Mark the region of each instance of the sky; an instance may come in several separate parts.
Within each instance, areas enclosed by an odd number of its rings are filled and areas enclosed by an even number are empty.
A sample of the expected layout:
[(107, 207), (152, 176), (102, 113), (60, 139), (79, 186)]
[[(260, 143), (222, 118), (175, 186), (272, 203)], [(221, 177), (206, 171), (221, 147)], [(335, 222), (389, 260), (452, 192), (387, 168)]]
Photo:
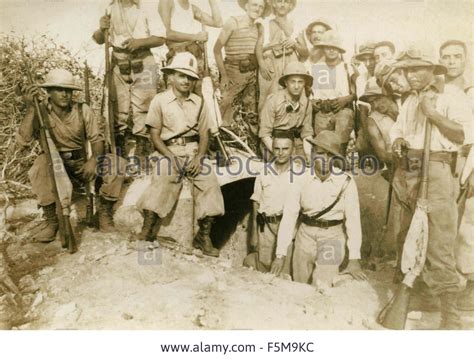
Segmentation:
[[(455, 38), (466, 41), (471, 50), (473, 45), (472, 22), (474, 15), (474, 1), (445, 0), (441, 1), (406, 0), (345, 0), (331, 1), (299, 0), (296, 8), (290, 15), (298, 28), (302, 29), (313, 20), (321, 17), (327, 19), (336, 25), (347, 51), (348, 60), (353, 53), (355, 44), (359, 45), (365, 41), (391, 40), (400, 49), (414, 41), (424, 40), (431, 42), (436, 49), (444, 40)], [(47, 34), (66, 46), (82, 60), (86, 59), (95, 71), (101, 72), (104, 66), (103, 47), (94, 43), (90, 37), (97, 28), (99, 19), (104, 13), (109, 0), (0, 0), (0, 33), (8, 33), (12, 31), (28, 38)], [(221, 0), (221, 10), (225, 21), (232, 15), (243, 14), (236, 0)], [(203, 10), (209, 9), (208, 0), (191, 0)], [(218, 30), (211, 29), (210, 34), (210, 50), (218, 35)]]

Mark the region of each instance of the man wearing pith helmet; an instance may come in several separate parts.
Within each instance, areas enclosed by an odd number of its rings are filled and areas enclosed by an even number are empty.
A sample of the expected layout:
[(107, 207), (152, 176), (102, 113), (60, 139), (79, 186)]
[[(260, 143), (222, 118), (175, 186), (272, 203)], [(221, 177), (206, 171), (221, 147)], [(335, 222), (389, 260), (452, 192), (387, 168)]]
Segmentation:
[[(88, 105), (72, 101), (73, 91), (81, 90), (70, 71), (62, 69), (54, 69), (47, 74), (44, 83), (30, 86), (25, 89), (24, 98), (27, 108), (25, 116), (18, 130), (16, 137), (17, 144), (24, 148), (29, 147), (34, 139), (38, 138), (39, 132), (39, 124), (34, 105), (34, 97), (41, 96), (38, 86), (47, 90), (47, 99), (43, 101), (50, 121), (50, 133), (64, 164), (67, 173), (75, 189), (84, 188), (85, 184), (96, 177), (99, 161), (104, 155), (104, 139), (100, 126), (98, 118)], [(59, 226), (56, 208), (53, 180), (50, 174), (46, 155), (42, 152), (36, 159), (28, 173), (33, 193), (37, 196), (38, 204), (42, 207), (45, 220), (41, 230), (32, 232), (33, 239), (38, 242), (51, 242), (55, 239)], [(107, 172), (102, 175), (102, 184), (99, 191), (100, 199), (98, 211), (100, 230), (104, 232), (110, 232), (114, 230), (113, 219), (113, 206), (119, 198), (124, 179), (125, 161), (112, 154), (106, 154), (105, 159), (108, 163)], [(92, 156), (88, 160), (85, 154), (85, 142), (90, 142)]]
[(393, 154), (401, 160), (394, 176), (393, 185), (397, 197), (402, 205), (401, 222), (402, 230), (399, 236), (404, 239), (415, 209), (418, 189), (421, 182), (421, 174), (420, 161), (422, 157), (424, 145), (426, 122), (431, 122), (432, 127), (428, 179), (428, 245), (426, 261), (420, 280), (427, 286), (432, 295), (441, 297), (441, 329), (455, 329), (461, 327), (456, 302), (459, 293), (463, 287), (457, 271), (454, 250), (457, 231), (458, 215), (455, 192), (456, 188), (456, 179), (454, 175), (456, 154), (465, 141), (472, 115), (468, 104), (445, 92), (434, 76), (446, 74), (447, 69), (436, 61), (433, 51), (430, 47), (423, 43), (413, 45), (401, 54), (394, 66), (403, 69), (411, 88), (411, 92), (401, 108), (398, 119), (390, 132)]
[(224, 203), (219, 183), (210, 165), (204, 165), (208, 147), (209, 137), (210, 119), (207, 108), (202, 99), (192, 92), (196, 82), (199, 78), (197, 59), (190, 52), (176, 53), (170, 65), (162, 69), (168, 76), (170, 88), (164, 92), (156, 95), (151, 104), (146, 123), (149, 129), (151, 138), (156, 151), (153, 155), (159, 158), (154, 166), (151, 185), (146, 189), (137, 204), (138, 208), (143, 210), (144, 220), (141, 232), (137, 237), (138, 240), (154, 241), (155, 237), (162, 220), (170, 214), (179, 198), (183, 183), (183, 178), (187, 178), (192, 181), (195, 196), (193, 200), (196, 218), (199, 224), (199, 230), (194, 239), (194, 247), (202, 250), (204, 254), (215, 257), (219, 256), (219, 250), (213, 247), (210, 237), (211, 228), (215, 218), (224, 214)]
[(312, 109), (310, 102), (305, 93), (305, 88), (312, 84), (313, 78), (308, 73), (304, 65), (300, 62), (295, 61), (287, 65), (278, 83), (284, 88), (269, 96), (260, 116), (260, 124), (259, 135), (264, 147), (264, 154), (271, 155), (274, 135), (277, 134), (285, 134), (289, 137), (295, 139), (295, 153), (304, 157), (303, 140), (306, 137), (311, 137), (313, 132), (311, 127)]
[(362, 272), (359, 262), (362, 237), (358, 194), (355, 182), (351, 176), (336, 166), (337, 161), (343, 161), (342, 144), (338, 135), (331, 131), (324, 130), (315, 137), (308, 140), (312, 146), (311, 169), (295, 181), (291, 186), (286, 199), (277, 239), (276, 258), (272, 265), (272, 272), (278, 275), (282, 271), (287, 255), (287, 249), (292, 240), (297, 221), (302, 212), (301, 223), (296, 233), (295, 245), (292, 264), (294, 281), (312, 284), (322, 287), (331, 286), (335, 278), (339, 273), (339, 266), (343, 262), (346, 245), (349, 251), (349, 263), (345, 271), (357, 279), (365, 279), (366, 275)]

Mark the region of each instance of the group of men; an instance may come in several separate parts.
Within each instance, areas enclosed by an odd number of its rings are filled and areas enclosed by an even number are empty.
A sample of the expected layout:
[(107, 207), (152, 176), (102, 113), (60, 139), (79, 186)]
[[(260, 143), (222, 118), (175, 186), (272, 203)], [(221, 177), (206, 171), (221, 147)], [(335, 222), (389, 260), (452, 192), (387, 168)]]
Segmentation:
[[(334, 25), (323, 19), (314, 20), (299, 34), (287, 15), (297, 7), (297, 0), (237, 0), (244, 13), (223, 23), (217, 0), (209, 0), (211, 15), (186, 0), (160, 0), (158, 8), (148, 12), (139, 1), (113, 0), (92, 38), (102, 45), (108, 32), (112, 51), (117, 147), (123, 150), (128, 118), (132, 109), (133, 131), (140, 145), (153, 144), (156, 160), (151, 184), (136, 205), (144, 214), (142, 232), (135, 239), (153, 241), (162, 220), (171, 212), (177, 201), (185, 178), (192, 180), (196, 217), (200, 226), (193, 242), (204, 254), (217, 257), (220, 252), (213, 246), (210, 233), (215, 218), (224, 214), (224, 202), (217, 178), (207, 160), (211, 122), (199, 82), (203, 75), (207, 35), (204, 26), (223, 27), (214, 48), (222, 93), (221, 112), (224, 126), (232, 124), (232, 105), (236, 96), (247, 87), (259, 86), (258, 131), (262, 155), (273, 171), (257, 176), (253, 197), (255, 222), (254, 249), (243, 263), (260, 271), (289, 276), (296, 282), (331, 286), (348, 250), (348, 262), (344, 270), (357, 279), (366, 279), (360, 265), (362, 237), (357, 185), (343, 164), (350, 140), (355, 138), (359, 154), (372, 153), (384, 168), (394, 191), (392, 210), (395, 215), (399, 261), (416, 202), (421, 176), (426, 122), (432, 125), (428, 179), (429, 235), (427, 258), (421, 279), (433, 295), (441, 297), (443, 328), (459, 327), (458, 306), (472, 309), (474, 248), (467, 225), (472, 227), (472, 216), (463, 215), (463, 210), (472, 203), (473, 134), (474, 89), (464, 76), (467, 51), (463, 41), (449, 40), (441, 46), (438, 58), (426, 44), (414, 44), (398, 54), (391, 41), (363, 44), (349, 65), (344, 59), (345, 50)], [(47, 90), (46, 108), (52, 122), (51, 131), (69, 175), (80, 184), (93, 178), (106, 150), (99, 120), (88, 106), (72, 102), (72, 91), (78, 89), (71, 74), (62, 69), (49, 73), (41, 87)], [(53, 187), (44, 156), (40, 154), (28, 175), (48, 223), (34, 238), (42, 242), (53, 241), (58, 230)], [(123, 172), (102, 175), (99, 212), (100, 230), (113, 230), (112, 212), (123, 184)], [(24, 91), (28, 109), (17, 136), (19, 144), (26, 146), (34, 137), (36, 128), (33, 98), (41, 93), (36, 85)], [(151, 48), (168, 46), (168, 65), (160, 69), (166, 78), (166, 89), (157, 95), (156, 84), (149, 83), (149, 72), (157, 71)], [(111, 149), (107, 157), (121, 169), (127, 163)], [(81, 150), (85, 140), (90, 141), (93, 156), (87, 160)], [(157, 19), (161, 19), (161, 30), (154, 29)]]

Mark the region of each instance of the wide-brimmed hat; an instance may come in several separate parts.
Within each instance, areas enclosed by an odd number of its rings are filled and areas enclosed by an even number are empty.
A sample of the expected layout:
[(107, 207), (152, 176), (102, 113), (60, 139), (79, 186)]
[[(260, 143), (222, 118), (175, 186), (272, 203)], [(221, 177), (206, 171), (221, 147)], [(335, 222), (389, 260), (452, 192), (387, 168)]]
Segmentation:
[(411, 44), (405, 51), (401, 51), (394, 66), (398, 68), (402, 68), (422, 66), (434, 66), (434, 75), (442, 75), (447, 73), (447, 69), (444, 65), (439, 64), (434, 55), (435, 54), (432, 47), (428, 44), (424, 43)]
[(358, 99), (363, 102), (369, 102), (371, 98), (375, 97), (376, 96), (382, 96), (384, 95), (381, 87), (378, 85), (375, 77), (372, 77), (367, 81), (364, 94)]
[(285, 87), (285, 82), (288, 77), (293, 76), (302, 76), (307, 84), (307, 85), (311, 86), (313, 83), (313, 77), (311, 76), (303, 63), (297, 61), (293, 61), (288, 64), (285, 68), (283, 74), (279, 79), (279, 84), (283, 87)]
[(75, 90), (81, 90), (81, 88), (76, 84), (75, 79), (72, 73), (64, 69), (54, 69), (47, 74), (45, 78), (45, 82), (39, 85), (40, 87), (45, 88), (59, 88)]
[(367, 42), (359, 46), (359, 50), (357, 54), (353, 57), (356, 59), (360, 61), (362, 60), (361, 57), (367, 55), (372, 55), (373, 57), (373, 53), (375, 48), (375, 43), (371, 42)]
[(345, 53), (346, 52), (344, 48), (342, 46), (342, 41), (338, 33), (334, 30), (329, 30), (323, 34), (321, 41), (317, 44), (316, 43), (315, 47), (333, 47), (338, 49), (341, 53)]
[(342, 142), (339, 136), (335, 133), (331, 131), (327, 130), (323, 130), (316, 136), (312, 138), (308, 139), (308, 140), (312, 145), (320, 147), (334, 155), (344, 158), (342, 154), (341, 149)]
[(162, 68), (163, 73), (167, 73), (175, 71), (185, 74), (195, 79), (199, 79), (198, 70), (198, 64), (197, 60), (194, 55), (188, 52), (183, 52), (181, 53), (177, 53), (174, 57), (171, 62), (168, 66)]
[(392, 53), (395, 53), (396, 49), (394, 43), (393, 43), (390, 41), (379, 41), (381, 42), (377, 42), (374, 46), (374, 50), (376, 48), (385, 46), (390, 48)]
[(305, 31), (308, 38), (308, 39), (311, 37), (312, 29), (315, 25), (319, 24), (324, 26), (329, 30), (333, 29), (333, 27), (330, 23), (330, 22), (325, 19), (319, 18), (312, 22), (307, 26)]
[[(262, 16), (262, 17), (266, 17), (270, 15), (272, 11), (272, 9), (270, 1), (266, 0), (264, 0), (265, 4), (264, 10)], [(245, 10), (246, 10), (245, 7), (249, 0), (238, 0), (238, 3), (241, 8)]]

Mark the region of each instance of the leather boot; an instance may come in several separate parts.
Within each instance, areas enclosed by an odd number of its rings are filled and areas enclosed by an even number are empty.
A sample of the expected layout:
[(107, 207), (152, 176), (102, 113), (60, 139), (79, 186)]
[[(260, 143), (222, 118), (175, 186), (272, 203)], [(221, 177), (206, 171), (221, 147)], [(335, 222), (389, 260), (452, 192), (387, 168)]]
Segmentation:
[(98, 208), (98, 212), (99, 226), (100, 231), (106, 233), (113, 232), (116, 230), (114, 226), (113, 217), (113, 209), (115, 201), (106, 200), (102, 197), (100, 197)]
[(144, 220), (141, 232), (137, 235), (136, 240), (148, 241), (150, 242), (154, 241), (156, 236), (155, 232), (157, 232), (157, 226), (159, 223), (159, 219), (158, 215), (154, 212), (149, 210), (143, 210)]
[(213, 222), (214, 222), (214, 218), (210, 217), (205, 218), (198, 221), (199, 226), (199, 230), (195, 237), (193, 242), (193, 246), (198, 249), (201, 249), (204, 254), (210, 256), (215, 257), (219, 257), (219, 250), (214, 247), (210, 238), (210, 234)]
[(44, 226), (40, 231), (33, 236), (33, 239), (38, 242), (46, 243), (54, 241), (59, 228), (59, 223), (58, 218), (56, 212), (56, 207), (55, 203), (54, 203), (47, 206), (43, 206), (44, 217), (45, 221)]
[(459, 313), (457, 306), (457, 302), (459, 294), (457, 293), (445, 293), (440, 296), (441, 300), (441, 319), (440, 330), (457, 330), (462, 329), (461, 321)]

